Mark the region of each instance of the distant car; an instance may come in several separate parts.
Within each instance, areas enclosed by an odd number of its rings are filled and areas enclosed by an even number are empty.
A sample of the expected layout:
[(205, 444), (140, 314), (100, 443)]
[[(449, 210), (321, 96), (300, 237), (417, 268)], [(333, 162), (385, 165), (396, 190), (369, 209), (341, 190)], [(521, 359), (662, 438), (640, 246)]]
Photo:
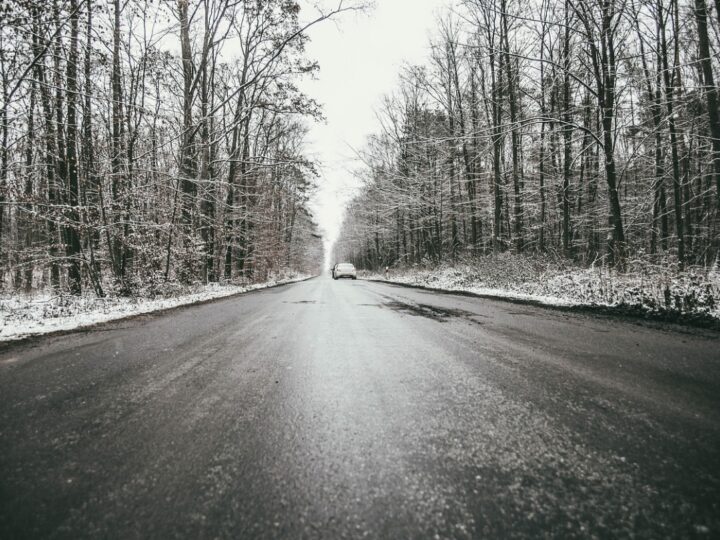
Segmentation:
[(350, 278), (354, 280), (357, 279), (356, 269), (353, 264), (347, 263), (341, 263), (334, 266), (333, 277), (335, 280), (342, 278)]

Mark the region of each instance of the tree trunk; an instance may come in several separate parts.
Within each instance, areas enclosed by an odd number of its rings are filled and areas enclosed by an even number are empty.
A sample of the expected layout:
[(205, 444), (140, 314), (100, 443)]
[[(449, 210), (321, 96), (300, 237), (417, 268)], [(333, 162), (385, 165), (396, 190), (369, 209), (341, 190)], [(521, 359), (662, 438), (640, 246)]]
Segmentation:
[(107, 233), (111, 261), (116, 279), (124, 281), (122, 261), (123, 257), (124, 247), (120, 232), (122, 218), (121, 214), (122, 200), (124, 195), (123, 160), (123, 131), (122, 108), (123, 99), (120, 63), (120, 15), (121, 11), (120, 0), (114, 0), (113, 54), (112, 77), (112, 142), (111, 146), (112, 154), (111, 161), (112, 183), (112, 201), (111, 210), (113, 211), (114, 237), (111, 241), (110, 232)]
[[(680, 171), (677, 132), (674, 113), (674, 70), (669, 70), (668, 51), (666, 32), (666, 20), (663, 16), (664, 9), (660, 0), (658, 4), (660, 15), (661, 54), (662, 58), (665, 89), (665, 99), (668, 116), (667, 118), (670, 135), (673, 178), (673, 193), (678, 249), (678, 261), (682, 269), (685, 262), (685, 246), (684, 225), (682, 191)], [(676, 34), (675, 39), (679, 39)]]
[(513, 205), (515, 246), (518, 252), (522, 252), (524, 247), (523, 230), (523, 213), (521, 189), (522, 181), (521, 177), (522, 173), (519, 156), (521, 143), (520, 138), (518, 119), (518, 109), (515, 76), (510, 55), (507, 17), (507, 5), (506, 0), (501, 0), (502, 41), (504, 49), (504, 62), (510, 117), (511, 133), (512, 174), (514, 198)]
[(77, 136), (76, 104), (77, 96), (78, 20), (77, 0), (70, 0), (71, 17), (70, 22), (70, 45), (66, 69), (67, 89), (67, 201), (69, 208), (67, 213), (66, 238), (66, 254), (69, 262), (68, 275), (68, 283), (72, 294), (79, 295), (82, 289), (82, 282), (80, 258), (81, 252), (79, 228), (80, 222), (79, 211), (80, 195), (77, 152), (76, 148)]
[(570, 193), (572, 149), (572, 124), (570, 73), (570, 29), (569, 12), (570, 8), (567, 0), (565, 4), (565, 28), (563, 46), (563, 150), (563, 185), (562, 194), (563, 222), (562, 235), (563, 251), (566, 257), (570, 257), (572, 253), (570, 242), (571, 235), (570, 224)]
[[(699, 59), (703, 75), (703, 89), (706, 97), (709, 127), (712, 139), (712, 161), (714, 166), (716, 191), (716, 201), (720, 212), (720, 113), (718, 99), (718, 90), (714, 80), (707, 25), (707, 10), (705, 0), (695, 0), (695, 14), (698, 30)], [(716, 0), (717, 15), (720, 22), (720, 0)]]

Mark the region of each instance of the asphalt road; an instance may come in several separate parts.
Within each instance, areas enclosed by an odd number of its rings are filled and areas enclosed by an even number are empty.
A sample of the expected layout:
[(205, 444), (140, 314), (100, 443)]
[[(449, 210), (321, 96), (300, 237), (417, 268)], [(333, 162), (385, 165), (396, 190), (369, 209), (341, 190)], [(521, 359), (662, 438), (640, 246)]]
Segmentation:
[(319, 279), (104, 326), (94, 330), (7, 347), (0, 352), (0, 538), (301, 538), (720, 537), (720, 341), (715, 334), (410, 289), (378, 283)]

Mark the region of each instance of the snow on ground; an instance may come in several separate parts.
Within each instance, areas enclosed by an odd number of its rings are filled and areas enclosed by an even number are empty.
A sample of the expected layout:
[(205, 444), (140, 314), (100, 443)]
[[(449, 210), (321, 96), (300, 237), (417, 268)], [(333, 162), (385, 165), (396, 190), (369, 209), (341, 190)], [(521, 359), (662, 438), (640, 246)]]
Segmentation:
[(80, 296), (40, 294), (31, 296), (19, 294), (0, 296), (0, 342), (21, 339), (26, 337), (60, 331), (72, 330), (104, 322), (224, 297), (281, 284), (304, 280), (311, 276), (296, 274), (291, 276), (278, 277), (262, 283), (242, 285), (223, 285), (215, 283), (187, 288), (179, 295), (157, 298), (119, 297), (99, 298), (93, 295)]
[[(388, 281), (449, 291), (467, 292), (484, 296), (530, 301), (553, 306), (599, 306), (643, 314), (675, 318), (696, 318), (720, 323), (720, 272), (717, 267), (710, 270), (693, 269), (682, 272), (670, 266), (631, 265), (626, 274), (604, 267), (580, 268), (550, 260), (506, 254), (465, 261), (455, 265), (423, 266), (408, 268), (393, 268), (389, 270)], [(363, 278), (375, 280), (385, 280), (385, 273), (364, 273)]]

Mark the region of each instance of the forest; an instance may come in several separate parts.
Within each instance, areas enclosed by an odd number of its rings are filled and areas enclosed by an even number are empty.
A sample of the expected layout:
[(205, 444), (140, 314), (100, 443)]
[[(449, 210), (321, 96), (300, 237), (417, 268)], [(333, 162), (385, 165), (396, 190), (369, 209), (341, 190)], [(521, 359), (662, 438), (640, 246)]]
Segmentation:
[(678, 270), (716, 266), (720, 247), (720, 117), (717, 79), (720, 67), (720, 0), (681, 0), (461, 0), (440, 13), (425, 63), (403, 66), (396, 90), (386, 97), (378, 113), (382, 126), (359, 154), (363, 164), (356, 173), (364, 185), (350, 206), (335, 252), (338, 259), (347, 259), (366, 269), (447, 263), (501, 254), (522, 258), (553, 257), (583, 268), (598, 264), (622, 273), (637, 262)]
[(341, 1), (333, 9), (302, 12), (293, 0), (106, 0), (4, 0), (0, 5), (0, 138), (0, 286), (5, 292), (47, 290), (78, 295), (86, 291), (100, 296), (160, 290), (168, 283), (254, 282), (286, 270), (315, 273), (322, 260), (322, 237), (307, 204), (317, 182), (316, 166), (303, 155), (308, 122), (322, 118), (320, 105), (297, 89), (298, 78), (312, 76), (319, 66), (305, 55), (308, 29), (346, 10)]

